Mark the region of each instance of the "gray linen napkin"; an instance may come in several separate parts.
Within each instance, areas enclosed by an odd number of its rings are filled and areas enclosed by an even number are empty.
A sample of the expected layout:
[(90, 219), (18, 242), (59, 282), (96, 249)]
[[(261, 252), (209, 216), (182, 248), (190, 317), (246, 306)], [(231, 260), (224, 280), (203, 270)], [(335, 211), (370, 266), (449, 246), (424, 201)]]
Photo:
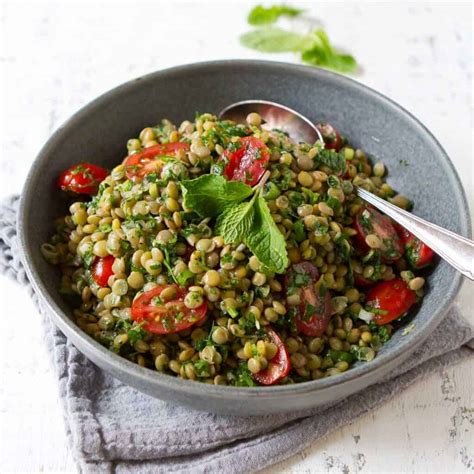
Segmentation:
[(37, 305), (44, 322), (45, 339), (54, 363), (69, 441), (80, 470), (84, 472), (152, 473), (179, 472), (191, 473), (220, 471), (231, 473), (254, 471), (282, 460), (306, 448), (340, 426), (346, 425), (391, 398), (422, 377), (472, 356), (474, 331), (453, 307), (434, 333), (412, 357), (388, 376), (383, 383), (378, 383), (338, 403), (305, 412), (257, 417), (231, 417), (199, 412), (149, 397), (119, 382), (87, 360), (50, 321), (43, 306), (33, 291), (20, 261), (15, 226), (18, 197), (13, 197), (0, 204), (0, 272), (6, 274), (25, 286)]

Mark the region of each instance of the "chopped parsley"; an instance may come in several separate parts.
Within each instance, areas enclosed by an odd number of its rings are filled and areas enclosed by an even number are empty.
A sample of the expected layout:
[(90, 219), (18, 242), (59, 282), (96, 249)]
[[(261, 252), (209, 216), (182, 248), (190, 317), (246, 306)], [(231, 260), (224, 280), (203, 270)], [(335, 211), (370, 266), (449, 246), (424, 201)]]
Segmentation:
[(296, 238), (297, 242), (301, 242), (305, 240), (306, 238), (305, 226), (301, 220), (297, 220), (293, 225), (293, 231), (295, 235), (295, 240)]
[(184, 287), (185, 287), (190, 280), (194, 278), (195, 275), (189, 269), (185, 269), (177, 275), (176, 276), (176, 280), (179, 286)]
[(257, 320), (255, 316), (256, 315), (251, 312), (250, 311), (247, 315), (243, 316), (239, 319), (238, 325), (243, 329), (244, 329), (246, 333), (251, 333), (257, 329), (258, 329), (257, 324)]
[(112, 231), (112, 225), (110, 224), (102, 224), (98, 229), (99, 232), (108, 233)]
[(302, 188), (302, 192), (305, 196), (308, 203), (312, 205), (316, 204), (319, 200), (320, 196), (319, 193), (314, 192), (307, 188)]
[(133, 327), (127, 332), (128, 338), (128, 342), (132, 345), (133, 345), (139, 340), (143, 339), (146, 336), (147, 332), (139, 325), (137, 325)]
[(280, 189), (286, 191), (289, 187), (289, 185), (292, 180), (292, 175), (290, 170), (288, 169), (287, 169), (281, 174), (283, 174), (282, 178), (280, 182), (279, 187)]
[(84, 264), (86, 268), (91, 268), (92, 265), (95, 259), (95, 255), (93, 252), (92, 246), (85, 252), (84, 252), (82, 257)]
[(225, 264), (230, 263), (228, 264), (235, 263), (235, 260), (231, 253), (227, 253), (221, 257), (221, 262)]
[(235, 378), (234, 385), (240, 387), (251, 387), (257, 385), (252, 376), (248, 368), (246, 362), (239, 364), (237, 368), (233, 370), (233, 375)]
[(328, 196), (326, 200), (327, 205), (336, 212), (338, 212), (341, 208), (341, 203), (337, 198), (330, 196)]
[(207, 361), (200, 359), (195, 362), (194, 363), (194, 367), (196, 374), (199, 378), (206, 378), (211, 376), (211, 366)]
[(331, 149), (323, 149), (316, 155), (315, 159), (316, 163), (320, 166), (322, 165), (328, 167), (331, 171), (336, 174), (341, 175), (345, 172), (346, 167), (345, 152), (337, 152)]
[(294, 294), (295, 290), (305, 286), (309, 285), (311, 279), (307, 272), (297, 267), (294, 267), (290, 275), (287, 291), (289, 295)]

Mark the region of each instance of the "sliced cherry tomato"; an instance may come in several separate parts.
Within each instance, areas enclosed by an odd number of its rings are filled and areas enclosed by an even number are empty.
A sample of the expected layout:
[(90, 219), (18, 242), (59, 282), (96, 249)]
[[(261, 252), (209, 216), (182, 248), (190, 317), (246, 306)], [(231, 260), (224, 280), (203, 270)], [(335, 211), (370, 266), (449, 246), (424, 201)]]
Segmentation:
[(322, 136), (325, 143), (325, 148), (330, 149), (334, 149), (335, 151), (339, 151), (342, 145), (342, 139), (340, 133), (331, 125), (327, 123), (320, 123), (316, 125)]
[(128, 179), (142, 178), (148, 174), (158, 172), (161, 162), (156, 156), (163, 155), (175, 155), (178, 150), (189, 150), (189, 143), (175, 142), (177, 143), (161, 144), (155, 145), (129, 156), (125, 161), (125, 172)]
[(115, 259), (116, 258), (110, 255), (103, 258), (97, 257), (94, 261), (92, 267), (92, 275), (94, 280), (99, 286), (103, 287), (107, 286), (109, 277), (113, 275), (112, 267)]
[(374, 315), (374, 322), (379, 325), (384, 325), (400, 317), (408, 311), (411, 306), (415, 303), (416, 297), (415, 292), (409, 289), (406, 283), (400, 279), (397, 279), (378, 283), (367, 293), (367, 305), (381, 311)]
[(266, 385), (272, 385), (274, 384), (286, 376), (290, 373), (291, 365), (289, 355), (287, 350), (283, 342), (276, 332), (271, 329), (267, 329), (267, 334), (271, 342), (273, 342), (278, 348), (276, 355), (270, 360), (267, 368), (253, 375), (253, 377), (259, 384)]
[(430, 264), (434, 256), (434, 251), (410, 232), (401, 226), (397, 224), (396, 228), (401, 239), (405, 252), (405, 257), (409, 264), (415, 269), (420, 269)]
[(357, 215), (354, 222), (354, 226), (357, 233), (356, 237), (359, 248), (366, 251), (370, 249), (366, 242), (366, 237), (371, 234), (376, 235), (381, 241), (382, 245), (380, 249), (383, 260), (389, 262), (398, 260), (403, 255), (403, 247), (397, 232), (390, 219), (378, 211), (371, 207), (363, 207)]
[(318, 294), (314, 286), (319, 277), (319, 273), (316, 267), (312, 264), (308, 262), (301, 262), (290, 267), (285, 278), (285, 286), (287, 295), (299, 294), (301, 302), (297, 307), (297, 314), (295, 318), (295, 323), (298, 331), (308, 336), (317, 337), (321, 336), (327, 328), (331, 317), (330, 292), (326, 289)]
[(100, 183), (105, 179), (108, 174), (107, 170), (98, 166), (87, 163), (83, 163), (73, 166), (61, 174), (58, 179), (58, 185), (62, 190), (82, 194), (95, 194), (97, 191)]
[(267, 146), (260, 140), (254, 137), (241, 137), (238, 142), (231, 143), (221, 156), (219, 163), (223, 163), (225, 166), (223, 173), (228, 180), (242, 181), (251, 186), (255, 185), (265, 172), (266, 166), (270, 158), (270, 152)]
[[(184, 288), (173, 285), (167, 285), (165, 286), (158, 286), (144, 293), (135, 300), (132, 305), (132, 320), (139, 322), (146, 322), (143, 326), (145, 330), (157, 334), (167, 334), (176, 333), (192, 326), (206, 317), (207, 309), (207, 303), (205, 302), (197, 308), (191, 309), (187, 308), (184, 304), (184, 299), (188, 291)], [(159, 298), (163, 290), (170, 287), (175, 289), (175, 296), (173, 300), (164, 302)]]

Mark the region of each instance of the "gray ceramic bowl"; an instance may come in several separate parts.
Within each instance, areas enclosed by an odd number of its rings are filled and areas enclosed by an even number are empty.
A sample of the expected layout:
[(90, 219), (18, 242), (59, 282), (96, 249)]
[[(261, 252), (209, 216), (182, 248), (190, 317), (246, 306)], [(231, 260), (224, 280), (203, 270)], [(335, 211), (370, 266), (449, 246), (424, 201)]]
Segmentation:
[[(53, 321), (78, 349), (96, 364), (124, 382), (153, 396), (213, 412), (244, 415), (289, 411), (317, 406), (331, 400), (341, 399), (379, 380), (408, 357), (427, 338), (443, 317), (460, 287), (462, 277), (441, 261), (429, 277), (428, 292), (414, 318), (416, 325), (408, 335), (402, 336), (400, 330), (371, 363), (361, 364), (341, 375), (316, 381), (284, 386), (245, 388), (214, 386), (183, 380), (140, 367), (108, 351), (80, 330), (71, 319), (70, 310), (58, 292), (59, 275), (56, 269), (46, 263), (40, 254), (39, 246), (51, 236), (53, 219), (66, 213), (67, 203), (55, 187), (55, 180), (59, 173), (73, 164), (85, 160), (110, 168), (122, 160), (127, 139), (137, 135), (141, 129), (166, 117), (177, 122), (193, 117), (196, 110), (216, 113), (232, 102), (255, 98), (275, 101), (296, 109), (314, 121), (327, 121), (333, 124), (349, 138), (351, 143), (386, 163), (390, 171), (389, 182), (397, 189), (415, 200), (415, 212), (424, 218), (463, 235), (468, 235), (470, 227), (466, 200), (458, 177), (448, 157), (438, 142), (420, 122), (391, 100), (347, 78), (319, 69), (273, 62), (232, 60), (188, 65), (157, 72), (132, 81), (105, 94), (82, 109), (55, 133), (40, 152), (29, 174), (22, 195), (19, 222), (19, 232), (24, 262), (33, 285), (50, 310)], [(400, 160), (406, 160), (410, 165), (402, 165)]]

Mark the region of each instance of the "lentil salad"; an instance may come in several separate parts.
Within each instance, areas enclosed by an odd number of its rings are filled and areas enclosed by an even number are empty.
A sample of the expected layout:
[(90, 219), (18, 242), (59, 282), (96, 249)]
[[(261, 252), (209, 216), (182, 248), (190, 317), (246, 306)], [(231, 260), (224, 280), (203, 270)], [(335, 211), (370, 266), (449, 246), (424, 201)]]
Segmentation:
[(79, 327), (114, 352), (142, 366), (187, 379), (225, 385), (250, 386), (301, 382), (338, 374), (349, 369), (355, 361), (371, 361), (395, 329), (393, 325), (423, 296), (424, 279), (415, 272), (430, 263), (434, 253), (425, 245), (353, 194), (354, 183), (407, 210), (411, 201), (394, 191), (385, 181), (386, 167), (380, 162), (373, 165), (362, 150), (352, 148), (337, 130), (328, 124), (318, 124), (325, 143), (295, 143), (281, 131), (263, 129), (261, 116), (252, 112), (244, 125), (220, 120), (210, 114), (198, 114), (193, 122), (185, 121), (178, 127), (166, 120), (154, 127), (148, 127), (127, 143), (128, 157), (110, 172), (89, 163), (81, 163), (65, 171), (58, 180), (59, 187), (76, 198), (68, 215), (56, 221), (56, 234), (41, 250), (48, 262), (60, 266), (62, 277), (60, 290), (74, 305), (73, 315)]

